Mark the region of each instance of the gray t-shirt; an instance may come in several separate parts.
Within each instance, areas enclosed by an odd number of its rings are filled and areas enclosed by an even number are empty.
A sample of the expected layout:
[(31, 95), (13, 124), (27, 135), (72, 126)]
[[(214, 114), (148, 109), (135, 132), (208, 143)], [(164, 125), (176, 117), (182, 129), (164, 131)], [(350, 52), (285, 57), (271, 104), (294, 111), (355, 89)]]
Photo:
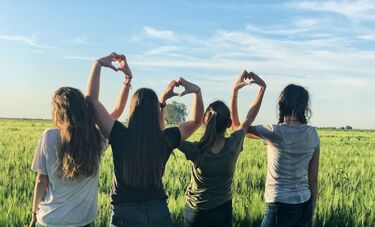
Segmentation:
[(267, 203), (278, 202), (293, 204), (297, 204), (305, 202), (310, 198), (311, 194), (308, 182), (308, 169), (309, 163), (316, 149), (320, 147), (320, 140), (316, 128), (305, 124), (297, 125), (290, 125), (283, 123), (274, 125), (256, 126), (256, 131), (260, 137), (264, 140), (267, 145), (268, 153), (268, 166), (265, 190), (265, 200)]
[[(48, 176), (49, 182), (47, 192), (39, 205), (39, 209), (37, 212), (37, 220), (41, 225), (48, 226), (83, 226), (92, 222), (96, 219), (98, 211), (97, 209), (98, 203), (98, 174), (91, 177), (80, 177), (71, 181), (60, 179), (57, 175), (55, 169), (55, 165), (57, 158), (57, 149), (60, 139), (60, 130), (56, 128), (45, 130), (38, 144), (35, 154), (31, 169), (41, 174)], [(103, 153), (108, 148), (103, 138)]]

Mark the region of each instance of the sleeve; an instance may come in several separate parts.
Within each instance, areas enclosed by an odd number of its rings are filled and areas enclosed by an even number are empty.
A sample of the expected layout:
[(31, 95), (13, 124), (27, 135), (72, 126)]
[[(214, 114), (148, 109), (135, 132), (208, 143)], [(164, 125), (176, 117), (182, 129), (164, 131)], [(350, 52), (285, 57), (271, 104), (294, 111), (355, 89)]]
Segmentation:
[(267, 142), (268, 141), (273, 141), (277, 138), (277, 134), (275, 129), (276, 129), (275, 125), (257, 125), (256, 127), (256, 131), (259, 136), (260, 137)]
[(164, 130), (164, 132), (167, 138), (168, 142), (169, 145), (171, 150), (172, 150), (180, 146), (181, 140), (181, 135), (180, 131), (178, 127), (172, 127)]
[(47, 132), (45, 131), (43, 135), (38, 142), (38, 145), (35, 151), (35, 153), (31, 168), (32, 170), (36, 172), (45, 175), (49, 175), (47, 174), (46, 159), (46, 155), (47, 143), (46, 145)]
[(192, 161), (196, 160), (197, 156), (198, 156), (200, 151), (199, 152), (198, 142), (195, 142), (183, 141), (178, 148), (185, 156), (187, 160), (191, 160)]
[(237, 151), (235, 152), (241, 152), (243, 150), (243, 146), (245, 135), (244, 131), (241, 129), (235, 131), (230, 135), (231, 143), (232, 144), (237, 148), (239, 148), (235, 150)]
[(320, 149), (320, 137), (316, 128), (315, 127), (316, 141), (315, 146), (315, 150), (318, 149)]
[(122, 138), (121, 137), (123, 133), (122, 132), (127, 129), (123, 124), (116, 120), (117, 121), (115, 121), (110, 133), (109, 140), (108, 139), (109, 144), (113, 145), (113, 143), (117, 143), (115, 142), (124, 139)]

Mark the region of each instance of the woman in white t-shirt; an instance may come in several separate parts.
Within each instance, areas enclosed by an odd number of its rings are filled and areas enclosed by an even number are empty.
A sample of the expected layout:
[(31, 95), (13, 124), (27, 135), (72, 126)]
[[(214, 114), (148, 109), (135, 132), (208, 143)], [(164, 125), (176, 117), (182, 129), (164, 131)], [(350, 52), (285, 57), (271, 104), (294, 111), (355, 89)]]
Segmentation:
[[(294, 226), (303, 227), (313, 226), (313, 213), (316, 205), (318, 186), (318, 171), (320, 148), (320, 140), (316, 128), (307, 124), (311, 113), (309, 105), (310, 100), (308, 91), (304, 88), (298, 85), (290, 84), (284, 88), (280, 95), (278, 103), (279, 111), (279, 124), (250, 126), (247, 136), (253, 138), (260, 138), (264, 140), (267, 145), (268, 151), (268, 166), (264, 197), (266, 202), (266, 210), (261, 227), (271, 227), (275, 226), (284, 227)], [(232, 105), (231, 111), (233, 115), (233, 124), (238, 125), (238, 121), (236, 93), (232, 97)]]
[[(98, 204), (98, 172), (102, 155), (108, 146), (95, 124), (94, 117), (94, 113), (90, 103), (86, 101), (84, 95), (77, 89), (69, 87), (61, 87), (55, 93), (52, 100), (52, 115), (55, 128), (45, 130), (41, 138), (37, 147), (32, 165), (32, 169), (37, 173), (33, 202), (31, 226), (88, 226), (95, 221), (98, 212), (97, 208)], [(129, 91), (130, 86), (131, 74), (127, 73), (126, 78), (121, 90), (115, 109), (110, 116), (116, 120), (122, 113), (125, 106)]]

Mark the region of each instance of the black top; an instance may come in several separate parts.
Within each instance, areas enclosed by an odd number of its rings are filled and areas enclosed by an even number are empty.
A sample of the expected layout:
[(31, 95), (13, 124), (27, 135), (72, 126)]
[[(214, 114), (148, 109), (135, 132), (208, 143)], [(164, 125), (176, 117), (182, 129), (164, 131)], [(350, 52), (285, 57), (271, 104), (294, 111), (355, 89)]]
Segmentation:
[[(127, 152), (131, 152), (128, 146), (129, 142), (129, 129), (118, 121), (115, 121), (109, 137), (109, 142), (111, 146), (113, 154), (114, 171), (114, 175), (112, 183), (111, 194), (111, 204), (118, 204), (124, 202), (131, 202), (148, 201), (166, 199), (167, 197), (164, 188), (156, 188), (146, 189), (138, 188), (128, 185), (124, 182), (123, 171), (124, 165), (123, 158), (123, 154)], [(172, 151), (180, 145), (181, 135), (178, 127), (171, 127), (163, 130), (164, 135), (167, 140), (168, 148), (165, 152), (165, 156), (164, 167)]]

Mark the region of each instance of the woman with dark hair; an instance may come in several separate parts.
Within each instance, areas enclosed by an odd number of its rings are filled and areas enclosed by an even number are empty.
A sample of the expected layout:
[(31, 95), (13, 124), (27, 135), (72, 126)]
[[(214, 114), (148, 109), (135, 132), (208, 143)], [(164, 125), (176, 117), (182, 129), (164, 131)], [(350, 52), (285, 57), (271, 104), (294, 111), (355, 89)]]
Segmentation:
[[(98, 173), (102, 154), (103, 154), (107, 147), (106, 142), (95, 125), (92, 106), (85, 99), (82, 93), (77, 89), (69, 87), (61, 87), (54, 94), (52, 100), (52, 117), (56, 128), (45, 130), (38, 144), (32, 165), (32, 169), (37, 173), (33, 202), (31, 226), (88, 226), (96, 219), (98, 211)], [(116, 120), (123, 111), (128, 96), (129, 88), (123, 85), (115, 110), (109, 115)]]
[(227, 137), (225, 136), (227, 128), (233, 126), (229, 108), (221, 101), (215, 101), (208, 106), (203, 117), (203, 122), (205, 126), (205, 132), (199, 141), (191, 142), (182, 142), (179, 148), (185, 155), (187, 159), (193, 162), (191, 173), (191, 182), (186, 192), (186, 202), (184, 210), (184, 222), (185, 226), (232, 226), (232, 196), (231, 187), (236, 164), (239, 155), (243, 148), (244, 137), (249, 127), (256, 117), (261, 105), (266, 86), (263, 80), (253, 73), (248, 73), (244, 71), (235, 83), (235, 89), (251, 84), (245, 80), (250, 79), (252, 83), (258, 84), (260, 87), (258, 94), (251, 106), (244, 121), (236, 127), (232, 127), (233, 132)]
[[(163, 187), (162, 180), (166, 163), (173, 149), (179, 146), (180, 142), (188, 138), (201, 124), (203, 113), (203, 103), (200, 87), (181, 78), (169, 84), (161, 97), (161, 104), (154, 90), (146, 88), (137, 89), (131, 100), (129, 122), (127, 127), (119, 122), (112, 119), (98, 99), (100, 82), (100, 72), (101, 66), (114, 68), (111, 61), (119, 60), (121, 65), (127, 65), (125, 56), (114, 53), (93, 63), (92, 71), (89, 77), (86, 98), (92, 103), (95, 110), (95, 119), (99, 127), (111, 145), (113, 154), (114, 170), (114, 176), (111, 191), (112, 216), (111, 226), (173, 226), (166, 200), (167, 196)], [(186, 89), (181, 95), (194, 93), (194, 99), (192, 119), (181, 124), (177, 127), (162, 129), (160, 121), (160, 109), (165, 107), (165, 102), (170, 98), (177, 95), (173, 90), (177, 86), (182, 86)]]
[[(298, 85), (290, 84), (284, 88), (280, 95), (278, 103), (279, 111), (279, 124), (250, 126), (247, 136), (253, 138), (260, 138), (264, 140), (267, 145), (268, 151), (268, 167), (265, 190), (266, 211), (261, 227), (281, 226), (295, 226), (301, 227), (313, 225), (313, 213), (316, 205), (318, 186), (318, 171), (320, 148), (320, 140), (316, 128), (306, 124), (311, 115), (311, 111), (309, 105), (310, 100), (308, 91), (304, 88)], [(233, 115), (237, 117), (237, 106), (235, 105), (232, 110)], [(240, 124), (235, 119), (233, 124)]]

